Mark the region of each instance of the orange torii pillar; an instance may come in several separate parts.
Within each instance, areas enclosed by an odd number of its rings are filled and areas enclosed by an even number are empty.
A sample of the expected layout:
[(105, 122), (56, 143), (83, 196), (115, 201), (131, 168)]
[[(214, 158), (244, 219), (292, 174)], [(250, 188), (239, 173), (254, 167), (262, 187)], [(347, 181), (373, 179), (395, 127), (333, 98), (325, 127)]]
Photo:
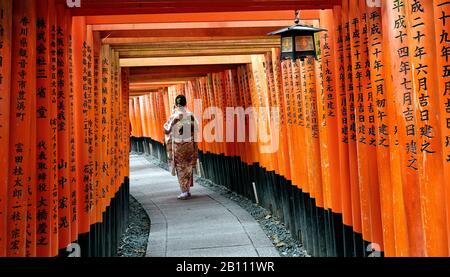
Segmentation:
[(73, 123), (70, 110), (71, 102), (70, 92), (71, 88), (70, 84), (71, 82), (69, 73), (70, 69), (69, 64), (69, 48), (72, 25), (72, 19), (68, 10), (65, 9), (63, 5), (57, 5), (57, 16), (56, 33), (57, 41), (56, 45), (57, 61), (57, 139), (58, 156), (57, 158), (58, 168), (58, 249), (64, 249), (72, 242), (71, 233), (71, 229), (72, 221), (70, 216), (72, 207), (71, 198), (71, 177), (70, 173), (72, 166), (70, 155), (71, 151), (71, 139), (70, 132)]
[[(10, 111), (10, 100), (11, 84), (10, 80), (11, 76), (11, 54), (12, 20), (12, 0), (0, 0), (0, 29), (4, 30), (0, 34), (0, 43), (2, 46), (0, 49), (0, 158), (0, 168), (7, 169), (9, 162), (9, 157)], [(8, 187), (9, 185), (8, 170), (1, 170), (0, 173), (0, 256), (6, 256), (8, 247), (7, 242), (8, 210)]]
[(325, 192), (329, 208), (328, 215), (330, 218), (330, 230), (331, 236), (329, 244), (327, 244), (328, 255), (339, 256), (343, 256), (342, 239), (342, 207), (340, 191), (341, 191), (340, 182), (341, 173), (344, 169), (341, 170), (339, 159), (339, 148), (341, 143), (339, 136), (338, 93), (337, 85), (339, 80), (338, 72), (336, 67), (338, 63), (335, 61), (336, 47), (336, 24), (334, 20), (333, 10), (325, 10), (320, 12), (320, 25), (329, 31), (322, 33), (320, 38), (322, 54), (321, 60), (322, 66), (323, 94), (321, 98), (323, 109), (319, 124), (320, 128), (325, 130), (321, 132), (326, 132), (325, 139), (327, 144), (327, 148), (320, 151), (327, 151), (327, 162), (322, 157), (322, 171), (328, 171), (328, 173), (322, 173), (324, 179), (329, 178), (329, 188)]
[(17, 61), (11, 63), (11, 89), (9, 159), (8, 172), (9, 176), (8, 183), (8, 208), (7, 245), (7, 256), (18, 256), (33, 255), (31, 246), (27, 241), (27, 221), (28, 203), (32, 206), (31, 197), (28, 193), (28, 189), (34, 185), (35, 179), (31, 174), (35, 166), (35, 143), (33, 139), (32, 128), (35, 124), (35, 105), (36, 77), (35, 73), (36, 63), (35, 59), (36, 43), (36, 17), (35, 0), (18, 0), (13, 3), (13, 14), (12, 44), (12, 60)]
[(390, 145), (388, 129), (394, 127), (389, 125), (386, 95), (385, 90), (386, 88), (383, 61), (383, 51), (386, 51), (383, 45), (381, 7), (366, 7), (368, 25), (368, 42), (371, 77), (372, 84), (371, 85), (373, 99), (372, 99), (375, 112), (376, 143), (378, 180), (380, 188), (380, 207), (382, 219), (383, 241), (383, 248), (386, 256), (393, 256), (395, 252), (395, 241), (393, 211), (393, 197), (391, 179)]
[(446, 197), (447, 233), (448, 250), (450, 254), (450, 56), (450, 32), (449, 28), (450, 16), (450, 2), (443, 0), (433, 0), (434, 10), (434, 16), (439, 19), (435, 24), (435, 33), (437, 65), (439, 110), (441, 134), (442, 154), (445, 193)]
[[(348, 105), (346, 97), (346, 69), (344, 60), (346, 59), (346, 51), (343, 51), (347, 44), (344, 44), (344, 35), (343, 12), (341, 6), (335, 6), (333, 9), (333, 16), (335, 27), (335, 37), (336, 49), (334, 53), (336, 60), (335, 70), (338, 80), (335, 85), (337, 101), (337, 115), (339, 155), (339, 167), (341, 168), (339, 181), (340, 185), (340, 194), (342, 209), (342, 218), (343, 230), (342, 228), (343, 248), (342, 255), (347, 256), (352, 256), (352, 235), (347, 231), (353, 224), (353, 214), (351, 202), (351, 191), (349, 167), (349, 124), (347, 108)], [(340, 222), (341, 218), (338, 216), (335, 221)], [(339, 229), (335, 229), (336, 234), (338, 235), (340, 231)]]
[[(111, 103), (112, 99), (111, 94), (111, 67), (110, 50), (109, 45), (102, 45), (100, 53), (100, 64), (101, 68), (100, 73), (101, 80), (99, 97), (101, 98), (100, 105), (101, 114), (100, 119), (99, 133), (101, 145), (100, 158), (100, 170), (102, 189), (102, 193), (100, 202), (102, 213), (106, 210), (109, 205), (108, 196), (108, 192), (110, 189), (111, 177), (109, 172), (109, 168), (111, 163), (109, 150), (110, 144), (110, 130), (109, 126), (111, 123)], [(106, 232), (108, 221), (107, 215), (103, 213), (102, 221), (105, 226), (104, 227), (100, 241), (106, 245), (101, 251), (102, 255), (106, 255), (110, 253), (108, 238), (106, 236)]]
[(89, 151), (89, 142), (86, 137), (88, 130), (87, 122), (89, 114), (86, 81), (87, 83), (87, 72), (85, 66), (87, 50), (86, 49), (86, 38), (87, 34), (85, 21), (85, 17), (73, 17), (72, 33), (73, 69), (73, 76), (74, 104), (76, 108), (74, 113), (75, 135), (76, 157), (77, 169), (76, 167), (77, 187), (77, 225), (78, 229), (77, 231), (78, 239), (82, 245), (82, 256), (86, 256), (89, 250), (87, 246), (89, 227), (89, 213), (90, 209), (89, 202), (89, 188), (91, 180)]
[(442, 158), (441, 130), (440, 119), (439, 108), (438, 79), (442, 77), (437, 75), (439, 70), (436, 61), (437, 46), (434, 39), (435, 33), (435, 21), (434, 10), (432, 1), (422, 0), (413, 1), (407, 0), (405, 4), (407, 18), (406, 22), (411, 59), (410, 64), (412, 70), (412, 90), (416, 120), (418, 165), (417, 170), (419, 184), (420, 200), (423, 219), (425, 251), (425, 256), (449, 256), (448, 248), (446, 204), (445, 185)]
[[(400, 6), (388, 1), (383, 3), (382, 9), (383, 45), (384, 49), (394, 49), (394, 51), (384, 51), (384, 63), (388, 112), (389, 126), (389, 136), (391, 148), (390, 160), (391, 164), (391, 179), (394, 203), (393, 212), (394, 218), (395, 246), (396, 256), (422, 256), (424, 249), (423, 226), (420, 206), (416, 205), (420, 202), (417, 171), (417, 152), (414, 148), (416, 137), (415, 129), (416, 123), (416, 116), (412, 108), (411, 76), (409, 59), (404, 50), (409, 49), (407, 30), (405, 22), (406, 11), (404, 5)], [(402, 101), (395, 101), (395, 97), (401, 97)]]
[(36, 104), (36, 125), (39, 130), (36, 134), (36, 168), (37, 178), (35, 192), (37, 201), (34, 213), (37, 215), (36, 220), (36, 255), (45, 257), (52, 256), (57, 256), (59, 248), (58, 241), (58, 199), (57, 156), (57, 129), (56, 114), (57, 110), (56, 101), (57, 97), (56, 62), (56, 13), (53, 1), (44, 0), (37, 8), (37, 18), (36, 25), (37, 29), (36, 78), (37, 83)]

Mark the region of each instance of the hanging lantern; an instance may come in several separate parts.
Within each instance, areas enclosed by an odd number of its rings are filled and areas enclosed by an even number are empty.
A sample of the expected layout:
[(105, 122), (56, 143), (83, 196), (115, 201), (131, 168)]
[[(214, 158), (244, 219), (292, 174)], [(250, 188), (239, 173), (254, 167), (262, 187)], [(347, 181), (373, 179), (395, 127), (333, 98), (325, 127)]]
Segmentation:
[(269, 33), (269, 35), (281, 35), (281, 59), (299, 59), (304, 60), (304, 58), (311, 56), (315, 58), (317, 57), (317, 52), (315, 40), (315, 33), (327, 30), (311, 26), (299, 24), (300, 21), (299, 16), (299, 11), (296, 11), (295, 25), (288, 27)]

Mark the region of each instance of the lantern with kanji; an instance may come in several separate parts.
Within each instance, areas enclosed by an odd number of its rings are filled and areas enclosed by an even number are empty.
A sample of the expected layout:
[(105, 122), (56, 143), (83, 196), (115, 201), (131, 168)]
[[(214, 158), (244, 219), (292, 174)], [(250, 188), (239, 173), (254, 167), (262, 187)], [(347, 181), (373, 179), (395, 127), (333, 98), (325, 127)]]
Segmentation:
[(307, 57), (311, 56), (317, 58), (317, 52), (315, 40), (315, 33), (327, 30), (311, 26), (299, 24), (298, 11), (297, 13), (296, 24), (292, 26), (288, 27), (269, 33), (269, 35), (281, 35), (281, 59), (300, 59), (302, 60)]

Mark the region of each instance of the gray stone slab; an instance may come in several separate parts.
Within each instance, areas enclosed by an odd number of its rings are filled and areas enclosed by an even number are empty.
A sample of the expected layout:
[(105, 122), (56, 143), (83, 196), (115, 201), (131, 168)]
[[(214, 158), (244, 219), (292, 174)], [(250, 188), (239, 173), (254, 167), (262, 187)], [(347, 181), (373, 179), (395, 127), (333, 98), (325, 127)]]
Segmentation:
[(188, 225), (184, 225), (183, 227), (177, 226), (173, 226), (169, 225), (168, 228), (168, 234), (172, 236), (176, 236), (182, 234), (190, 233), (195, 232), (199, 234), (207, 234), (220, 232), (229, 233), (245, 232), (243, 228), (241, 226), (234, 224), (209, 225), (205, 226), (200, 230), (195, 226), (192, 226), (192, 224)]
[(160, 251), (147, 251), (146, 256), (149, 257), (167, 257), (166, 252)]
[(256, 248), (256, 250), (259, 256), (262, 257), (280, 257), (279, 252), (273, 247), (258, 247), (260, 248)]
[(259, 257), (255, 249), (251, 247), (245, 246), (231, 246), (229, 247), (210, 248), (202, 249), (195, 249), (175, 251), (168, 251), (167, 256), (170, 257)]
[(248, 233), (250, 239), (255, 247), (273, 247), (272, 241), (270, 240), (262, 230), (259, 231), (250, 233)]
[(193, 233), (191, 234), (185, 234), (184, 236), (180, 236), (176, 237), (170, 236), (170, 240), (168, 241), (167, 246), (168, 251), (184, 250), (209, 248), (226, 247), (231, 245), (235, 245), (248, 246), (249, 248), (253, 248), (251, 242), (246, 233), (232, 233), (226, 234), (222, 233), (208, 234), (201, 234)]
[(167, 232), (168, 227), (167, 226), (167, 222), (159, 223), (153, 223), (152, 221), (151, 228), (151, 233), (153, 233), (152, 235), (158, 232)]

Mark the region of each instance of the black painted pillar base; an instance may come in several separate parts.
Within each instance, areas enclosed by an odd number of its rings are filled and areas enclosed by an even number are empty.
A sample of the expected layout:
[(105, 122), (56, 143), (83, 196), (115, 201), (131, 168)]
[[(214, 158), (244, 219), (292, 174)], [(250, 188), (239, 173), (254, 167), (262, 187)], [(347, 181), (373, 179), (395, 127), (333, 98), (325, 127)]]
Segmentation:
[[(91, 225), (88, 233), (79, 234), (78, 239), (72, 243), (79, 245), (81, 257), (113, 257), (117, 255), (117, 251), (120, 238), (125, 231), (128, 225), (129, 219), (129, 177), (126, 176), (118, 191), (111, 200), (110, 205), (102, 215), (102, 221)], [(67, 249), (60, 249), (59, 254), (60, 257), (66, 257), (75, 253), (69, 253)]]

